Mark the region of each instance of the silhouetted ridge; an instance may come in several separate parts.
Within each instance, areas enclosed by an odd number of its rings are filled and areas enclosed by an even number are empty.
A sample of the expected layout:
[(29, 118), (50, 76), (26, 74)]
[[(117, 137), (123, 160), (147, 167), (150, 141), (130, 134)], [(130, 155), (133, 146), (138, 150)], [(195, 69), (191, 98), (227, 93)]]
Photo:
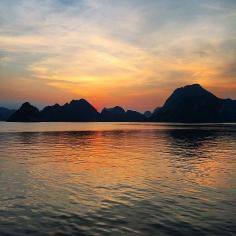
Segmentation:
[(232, 108), (230, 104), (227, 108), (226, 100), (220, 99), (208, 91), (203, 88), (198, 84), (193, 84), (180, 88), (176, 89), (172, 94), (166, 101), (163, 107), (154, 112), (150, 120), (156, 121), (171, 122), (218, 122), (229, 121), (229, 119), (225, 117), (224, 113), (226, 112), (232, 114), (232, 116), (228, 115), (230, 119), (234, 119), (233, 110), (236, 108)]
[(66, 122), (77, 122), (94, 121), (98, 121), (99, 119), (99, 114), (95, 108), (89, 103), (84, 99), (79, 99), (81, 100), (73, 100), (69, 103), (67, 103), (62, 106), (56, 104), (53, 106), (48, 106), (43, 109), (41, 113), (42, 115), (42, 120), (45, 121), (52, 121), (57, 122), (61, 121)]
[(217, 97), (197, 84), (189, 85), (176, 89), (166, 101), (163, 107), (157, 108), (152, 113), (148, 111), (143, 114), (139, 113), (140, 112), (130, 110), (126, 111), (121, 107), (117, 106), (110, 108), (104, 108), (100, 114), (91, 104), (84, 99), (74, 100), (61, 106), (58, 104), (51, 106), (46, 106), (40, 113), (38, 109), (27, 102), (23, 104), (20, 108), (9, 117), (8, 121), (30, 122), (34, 121), (71, 122), (87, 122), (98, 121), (121, 122), (139, 122), (146, 121), (169, 122), (189, 122), (194, 123), (207, 122), (236, 122), (236, 101), (229, 99), (221, 99)]
[(142, 114), (138, 112), (130, 110), (125, 111), (122, 107), (118, 106), (116, 106), (112, 108), (104, 108), (101, 113), (101, 119), (102, 121), (119, 122), (134, 122), (143, 121), (145, 120), (145, 116)]
[(153, 115), (152, 114), (150, 111), (146, 111), (145, 110), (144, 115), (146, 118), (149, 118)]
[(112, 108), (105, 108), (103, 109), (113, 114), (120, 115), (125, 114), (125, 110), (121, 107), (120, 106), (116, 106)]
[(181, 103), (183, 99), (188, 100), (186, 99), (191, 99), (193, 100), (199, 98), (203, 100), (204, 99), (210, 99), (214, 100), (218, 99), (216, 96), (204, 89), (198, 84), (192, 84), (194, 85), (190, 85), (180, 88), (176, 89), (173, 93), (167, 100), (164, 105), (165, 106), (173, 106), (174, 104)]
[(58, 121), (59, 122), (62, 115), (61, 113), (62, 111), (62, 107), (58, 104), (56, 104), (52, 106), (48, 106), (44, 108), (41, 112), (42, 120), (45, 121), (56, 121), (54, 122)]
[(9, 118), (16, 110), (10, 109), (4, 107), (0, 107), (0, 121), (7, 121)]
[(30, 104), (29, 102), (24, 102), (26, 103), (23, 103), (19, 110), (18, 110), (9, 117), (8, 121), (13, 122), (35, 122), (40, 121), (40, 113), (38, 109)]
[(226, 99), (222, 101), (224, 102), (223, 103), (221, 108), (219, 112), (219, 121), (222, 122), (236, 122), (236, 100)]
[(118, 106), (116, 106), (112, 108), (104, 108), (101, 113), (101, 117), (102, 121), (121, 121), (119, 122), (125, 121), (125, 111), (122, 107)]
[(131, 110), (127, 110), (127, 112), (125, 114), (125, 120), (128, 122), (140, 122), (145, 121), (146, 117), (142, 114), (136, 111)]

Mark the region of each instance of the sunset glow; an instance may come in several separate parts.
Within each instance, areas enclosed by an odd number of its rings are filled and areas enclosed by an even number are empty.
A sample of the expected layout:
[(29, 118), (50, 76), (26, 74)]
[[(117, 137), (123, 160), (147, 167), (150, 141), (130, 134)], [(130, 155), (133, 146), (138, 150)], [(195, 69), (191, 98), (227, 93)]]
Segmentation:
[(16, 107), (26, 100), (40, 106), (57, 102), (62, 104), (72, 99), (85, 98), (99, 110), (105, 106), (111, 106), (120, 105), (127, 109), (135, 109), (140, 111), (151, 110), (163, 104), (168, 95), (177, 87), (194, 83), (199, 83), (220, 97), (236, 99), (236, 67), (235, 63), (236, 47), (236, 2), (232, 0), (221, 1), (217, 0), (196, 0), (166, 1), (152, 0), (145, 1), (133, 0), (127, 1), (89, 0), (38, 0), (2, 0), (0, 4), (0, 105), (7, 105), (11, 107)]

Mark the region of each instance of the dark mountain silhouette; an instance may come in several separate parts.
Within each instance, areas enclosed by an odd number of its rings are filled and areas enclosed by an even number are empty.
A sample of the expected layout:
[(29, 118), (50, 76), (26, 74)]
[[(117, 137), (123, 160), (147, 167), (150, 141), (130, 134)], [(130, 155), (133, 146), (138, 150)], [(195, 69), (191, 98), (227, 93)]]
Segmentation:
[(125, 121), (132, 122), (141, 122), (146, 120), (146, 117), (142, 114), (136, 111), (131, 110), (127, 110), (127, 112), (125, 114)]
[(4, 107), (0, 107), (0, 121), (7, 121), (7, 119), (17, 110), (9, 109)]
[(149, 111), (146, 111), (143, 113), (146, 118), (150, 118), (152, 115), (153, 114)]
[(217, 97), (197, 84), (193, 84), (175, 90), (162, 107), (154, 109), (153, 113), (147, 111), (143, 114), (130, 110), (126, 111), (121, 107), (117, 106), (112, 108), (104, 108), (100, 114), (90, 103), (83, 99), (74, 100), (61, 106), (57, 104), (45, 107), (41, 112), (35, 107), (28, 103), (24, 103), (18, 110), (9, 117), (8, 121), (31, 122), (37, 121), (68, 122), (91, 122), (95, 121), (126, 122), (124, 121), (131, 122), (149, 121), (158, 122), (189, 122), (194, 123), (207, 122), (236, 122), (236, 100), (226, 99), (221, 99)]
[(125, 111), (122, 107), (116, 106), (112, 108), (104, 108), (101, 113), (101, 120), (104, 121), (109, 121), (113, 122), (118, 121), (120, 122), (125, 121)]
[(203, 88), (198, 84), (193, 84), (175, 90), (165, 103), (164, 106), (154, 112), (151, 118), (152, 121), (175, 122), (229, 122), (236, 121), (236, 102), (231, 100), (225, 99), (221, 99), (217, 97), (208, 91)]
[(61, 121), (66, 122), (82, 122), (89, 121), (87, 122), (94, 121), (99, 121), (100, 117), (100, 115), (94, 107), (84, 99), (79, 99), (81, 100), (73, 100), (69, 103), (64, 104), (66, 105), (61, 106), (57, 104), (53, 106), (48, 106), (44, 108), (41, 112), (41, 120), (44, 121), (48, 121), (57, 122)]
[(100, 115), (95, 108), (84, 99), (79, 100), (73, 100), (69, 103), (64, 104), (63, 106), (56, 104), (52, 106), (48, 106), (44, 108), (41, 112), (30, 104), (28, 103), (24, 103), (19, 110), (18, 110), (13, 114), (9, 117), (8, 121), (29, 122), (33, 121), (56, 122), (79, 122), (100, 121)]
[(236, 122), (236, 100), (226, 99), (222, 101), (224, 102), (223, 103), (221, 108), (219, 112), (219, 121), (222, 122)]
[(155, 113), (159, 111), (160, 109), (160, 107), (156, 107), (153, 111), (152, 113)]
[(113, 114), (116, 115), (124, 115), (125, 114), (125, 110), (121, 107), (120, 106), (116, 106), (112, 108), (104, 108), (103, 110)]
[(30, 104), (30, 103), (27, 102), (23, 104), (22, 105), (19, 110), (18, 110), (9, 117), (8, 121), (11, 122), (35, 122), (40, 121), (40, 113), (38, 109)]
[(142, 114), (136, 111), (128, 110), (125, 113), (125, 111), (122, 107), (116, 106), (112, 108), (104, 108), (101, 113), (101, 119), (102, 121), (119, 122), (136, 122), (143, 121), (145, 120), (145, 116)]
[(47, 121), (60, 121), (61, 115), (62, 117), (61, 111), (62, 113), (62, 106), (58, 105), (60, 104), (56, 104), (51, 106), (46, 106), (41, 112), (42, 116), (42, 120)]

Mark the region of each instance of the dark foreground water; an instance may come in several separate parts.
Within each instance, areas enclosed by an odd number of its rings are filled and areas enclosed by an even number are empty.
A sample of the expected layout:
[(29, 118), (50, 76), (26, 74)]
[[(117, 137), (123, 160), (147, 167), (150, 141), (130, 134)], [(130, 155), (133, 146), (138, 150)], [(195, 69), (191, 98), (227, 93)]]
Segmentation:
[(236, 235), (236, 125), (190, 125), (125, 123), (121, 124), (109, 123), (38, 123), (34, 124), (6, 123), (0, 123), (0, 235), (142, 235)]

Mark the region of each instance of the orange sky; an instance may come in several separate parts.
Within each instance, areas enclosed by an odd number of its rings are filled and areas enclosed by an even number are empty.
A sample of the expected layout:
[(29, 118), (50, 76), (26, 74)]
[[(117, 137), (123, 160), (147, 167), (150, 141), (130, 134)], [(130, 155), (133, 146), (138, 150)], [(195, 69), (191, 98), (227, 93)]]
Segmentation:
[(236, 29), (234, 25), (236, 18), (236, 1), (201, 0), (197, 2), (192, 0), (173, 1), (135, 0), (110, 2), (106, 0), (93, 0), (75, 1), (71, 0), (11, 1), (3, 0), (0, 4), (0, 104), (12, 107), (19, 106), (24, 100), (41, 106), (58, 102), (62, 104), (73, 99), (85, 98), (98, 108), (120, 105), (127, 109), (135, 109), (140, 111), (151, 110), (161, 105), (175, 88), (188, 84), (199, 83), (220, 97), (230, 97), (236, 99)]

